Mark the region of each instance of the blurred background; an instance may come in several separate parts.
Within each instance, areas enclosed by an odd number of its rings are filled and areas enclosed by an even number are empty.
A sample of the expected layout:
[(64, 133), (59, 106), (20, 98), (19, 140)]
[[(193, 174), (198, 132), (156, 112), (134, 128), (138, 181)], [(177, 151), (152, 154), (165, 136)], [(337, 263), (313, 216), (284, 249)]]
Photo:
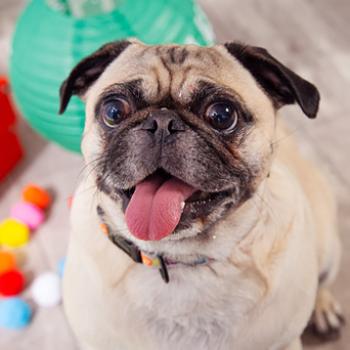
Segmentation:
[[(290, 126), (293, 134), (298, 137), (302, 150), (327, 170), (337, 195), (339, 206), (339, 224), (344, 250), (340, 272), (334, 290), (344, 309), (346, 318), (350, 319), (350, 277), (348, 271), (350, 256), (347, 252), (350, 247), (350, 154), (350, 97), (350, 2), (346, 0), (245, 0), (199, 0), (196, 4), (191, 1), (139, 0), (132, 3), (126, 0), (93, 1), (36, 0), (29, 2), (21, 0), (0, 0), (0, 221), (9, 218), (13, 205), (20, 201), (27, 184), (34, 183), (48, 191), (53, 203), (44, 211), (45, 221), (32, 234), (29, 243), (15, 249), (17, 268), (25, 277), (26, 282), (19, 296), (33, 312), (30, 323), (28, 314), (16, 307), (17, 323), (8, 329), (9, 320), (1, 314), (9, 310), (1, 307), (4, 297), (0, 299), (0, 350), (38, 349), (78, 349), (74, 337), (66, 323), (58, 295), (50, 307), (39, 306), (45, 296), (33, 295), (33, 281), (46, 272), (59, 275), (59, 265), (65, 256), (69, 234), (69, 199), (79, 180), (83, 164), (79, 151), (79, 144), (83, 123), (83, 107), (78, 99), (74, 99), (65, 116), (57, 116), (58, 85), (66, 76), (74, 63), (100, 45), (99, 41), (106, 41), (123, 36), (136, 36), (149, 43), (166, 42), (194, 42), (202, 45), (235, 40), (265, 47), (277, 58), (318, 87), (322, 97), (319, 115), (315, 121), (306, 119), (297, 107), (285, 107), (280, 114)], [(349, 350), (350, 330), (346, 326), (341, 338), (333, 342), (321, 344), (311, 337), (306, 337), (306, 349)], [(8, 110), (8, 100), (11, 95), (17, 121)], [(41, 287), (52, 291), (51, 300), (55, 291), (53, 285), (42, 283)], [(19, 16), (28, 4), (25, 12), (19, 21)]]

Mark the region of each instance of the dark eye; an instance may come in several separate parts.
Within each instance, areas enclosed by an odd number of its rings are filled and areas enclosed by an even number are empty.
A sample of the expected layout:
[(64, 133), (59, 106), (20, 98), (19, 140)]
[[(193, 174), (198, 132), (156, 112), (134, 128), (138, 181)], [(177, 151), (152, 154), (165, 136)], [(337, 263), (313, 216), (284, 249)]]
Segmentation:
[(127, 116), (130, 114), (131, 110), (130, 104), (124, 99), (122, 98), (115, 98), (115, 99), (105, 102), (102, 108), (101, 112), (103, 120), (106, 125), (110, 127), (114, 127)]
[(208, 107), (205, 113), (205, 117), (212, 127), (219, 131), (223, 131), (228, 132), (232, 131), (235, 127), (237, 123), (238, 119), (238, 114), (232, 103), (226, 102), (218, 102), (213, 104)]

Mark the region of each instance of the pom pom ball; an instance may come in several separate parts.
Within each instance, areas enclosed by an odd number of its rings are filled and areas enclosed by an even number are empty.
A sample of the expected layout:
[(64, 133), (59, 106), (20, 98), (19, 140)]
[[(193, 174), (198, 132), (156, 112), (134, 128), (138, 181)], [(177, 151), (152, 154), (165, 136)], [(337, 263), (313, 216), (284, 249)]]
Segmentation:
[(23, 290), (25, 282), (25, 280), (23, 274), (18, 270), (15, 269), (8, 271), (0, 275), (0, 294), (4, 296), (13, 296), (19, 294)]
[(73, 204), (73, 196), (72, 195), (68, 197), (67, 200), (67, 205), (70, 210)]
[(0, 275), (6, 272), (15, 268), (16, 264), (16, 260), (14, 254), (4, 251), (0, 251)]
[(0, 244), (2, 244), (11, 247), (18, 247), (27, 244), (29, 239), (29, 229), (26, 225), (15, 219), (10, 218), (5, 220), (0, 223)]
[(60, 259), (57, 264), (57, 270), (59, 277), (63, 277), (66, 261), (66, 257), (64, 257)]
[(28, 303), (19, 298), (10, 298), (0, 301), (0, 327), (8, 329), (20, 329), (28, 325), (30, 321), (32, 316), (32, 312), (31, 308)]
[(31, 203), (42, 209), (44, 209), (48, 208), (51, 202), (51, 197), (49, 193), (45, 190), (38, 186), (34, 185), (28, 185), (23, 189), (22, 196), (24, 201), (27, 202)]
[(10, 215), (14, 218), (17, 219), (22, 222), (29, 226), (29, 228), (34, 230), (40, 226), (43, 222), (45, 217), (44, 214), (43, 210), (36, 206), (30, 203), (26, 202), (19, 202), (12, 207)]
[(61, 287), (60, 280), (58, 275), (52, 272), (47, 272), (38, 276), (34, 281), (31, 288), (32, 296), (34, 300), (39, 306), (46, 307), (51, 307), (59, 304), (61, 300)]

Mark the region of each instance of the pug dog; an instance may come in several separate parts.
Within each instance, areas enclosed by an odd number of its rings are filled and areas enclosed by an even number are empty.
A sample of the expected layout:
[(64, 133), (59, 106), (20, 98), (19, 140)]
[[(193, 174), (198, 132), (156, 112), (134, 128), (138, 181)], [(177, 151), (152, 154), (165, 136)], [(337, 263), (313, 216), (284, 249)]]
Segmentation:
[(64, 305), (68, 319), (84, 350), (302, 350), (301, 335), (308, 323), (321, 335), (338, 333), (344, 321), (340, 308), (328, 289), (337, 272), (340, 254), (334, 198), (328, 182), (315, 166), (302, 157), (295, 142), (282, 125), (276, 112), (284, 105), (297, 103), (308, 118), (315, 118), (320, 104), (317, 88), (287, 68), (264, 49), (235, 42), (210, 47), (172, 45), (150, 46), (134, 40), (109, 43), (81, 61), (62, 84), (60, 113), (64, 112), (72, 95), (79, 95), (86, 103), (86, 118), (82, 146), (86, 167), (85, 174), (75, 194), (71, 211), (72, 230), (64, 279)]

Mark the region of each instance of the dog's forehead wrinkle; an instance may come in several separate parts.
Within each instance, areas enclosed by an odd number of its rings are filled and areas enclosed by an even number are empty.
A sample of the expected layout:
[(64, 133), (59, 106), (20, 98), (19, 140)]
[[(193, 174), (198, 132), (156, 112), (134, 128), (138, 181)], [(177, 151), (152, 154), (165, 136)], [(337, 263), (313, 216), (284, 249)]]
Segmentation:
[[(201, 48), (194, 46), (169, 45), (165, 46), (158, 46), (150, 47), (142, 51), (141, 61), (137, 69), (144, 78), (143, 84), (146, 97), (148, 96), (151, 102), (158, 102), (168, 96), (180, 104), (188, 102), (199, 78), (210, 80), (214, 79), (216, 67), (212, 72), (208, 72), (208, 64), (212, 66), (218, 67), (219, 53), (211, 48)], [(131, 59), (137, 61), (140, 57), (136, 56)]]

